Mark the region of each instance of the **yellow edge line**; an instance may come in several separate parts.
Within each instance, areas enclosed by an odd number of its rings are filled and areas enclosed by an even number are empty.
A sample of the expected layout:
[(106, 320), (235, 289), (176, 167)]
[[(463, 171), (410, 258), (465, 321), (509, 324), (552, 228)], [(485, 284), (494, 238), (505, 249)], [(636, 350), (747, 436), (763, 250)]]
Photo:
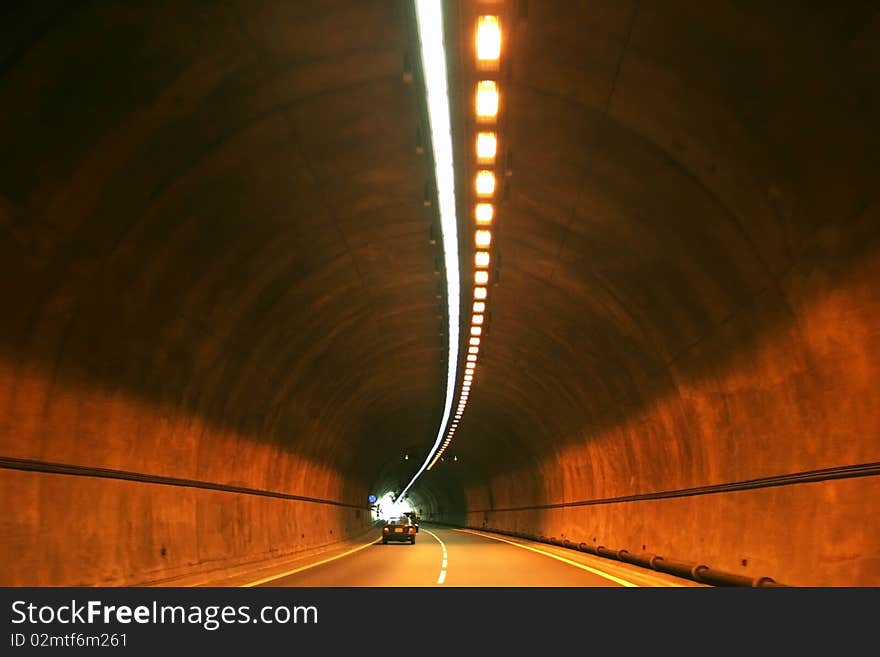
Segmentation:
[(604, 578), (608, 579), (626, 587), (638, 587), (638, 585), (596, 569), (558, 555), (519, 543), (502, 538), (469, 530), (455, 529), (455, 531), (472, 534), (483, 537), (503, 542), (552, 558), (570, 565), (590, 572)]
[(329, 558), (310, 564), (279, 574), (263, 578), (240, 586), (244, 587), (252, 587), (274, 580), (298, 573), (313, 567), (321, 565), (346, 556), (375, 544), (378, 539), (375, 539), (370, 542)]

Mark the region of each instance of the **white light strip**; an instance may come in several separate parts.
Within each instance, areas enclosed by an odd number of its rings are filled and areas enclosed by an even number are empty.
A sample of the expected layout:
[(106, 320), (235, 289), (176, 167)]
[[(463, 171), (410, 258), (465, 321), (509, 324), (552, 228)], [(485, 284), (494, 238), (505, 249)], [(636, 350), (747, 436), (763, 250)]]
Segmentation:
[(416, 13), (432, 143), (447, 283), (447, 303), (449, 319), (449, 348), (446, 399), (443, 416), (436, 440), (424, 463), (396, 499), (401, 501), (409, 489), (426, 468), (440, 446), (450, 414), (455, 388), (458, 361), (460, 284), (454, 167), (444, 39), (442, 3), (437, 0), (414, 0)]

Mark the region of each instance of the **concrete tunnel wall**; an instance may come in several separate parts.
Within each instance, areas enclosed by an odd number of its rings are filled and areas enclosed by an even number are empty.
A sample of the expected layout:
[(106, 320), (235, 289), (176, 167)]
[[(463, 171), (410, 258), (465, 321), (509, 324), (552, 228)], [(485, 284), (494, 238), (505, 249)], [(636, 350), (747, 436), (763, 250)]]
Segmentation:
[[(676, 385), (643, 409), (615, 407), (613, 427), (583, 434), (582, 444), (571, 444), (541, 459), (540, 464), (495, 476), (489, 485), (469, 487), (467, 524), (557, 538), (705, 564), (723, 571), (752, 577), (769, 576), (786, 584), (806, 586), (875, 586), (880, 584), (880, 554), (877, 529), (880, 524), (880, 482), (877, 477), (823, 478), (803, 484), (795, 475), (781, 485), (749, 486), (728, 493), (716, 484), (779, 479), (778, 473), (800, 473), (877, 462), (880, 424), (876, 382), (880, 367), (876, 346), (880, 321), (880, 261), (874, 256), (854, 271), (838, 272), (836, 264), (816, 259), (797, 268), (782, 281), (787, 297), (763, 300), (678, 359), (668, 373)], [(793, 315), (777, 332), (740, 351), (734, 361), (718, 365), (719, 355), (749, 332), (754, 313), (776, 313), (783, 302)], [(575, 503), (589, 504), (552, 508), (533, 508)], [(700, 495), (687, 492), (702, 487), (709, 489)]]
[[(398, 5), (361, 1), (345, 3), (186, 4), (36, 3), (11, 7), (0, 24), (0, 137), (4, 154), (0, 188), (0, 491), (0, 585), (125, 585), (150, 583), (293, 555), (362, 535), (371, 529), (367, 485), (385, 454), (371, 443), (386, 417), (405, 422), (416, 433), (435, 430), (442, 351), (428, 221), (423, 214), (424, 163), (411, 145), (418, 121), (415, 91), (400, 80), (407, 37)], [(396, 383), (401, 373), (416, 382), (402, 393)], [(392, 365), (376, 379), (376, 364)]]
[[(5, 503), (0, 526), (4, 558), (0, 581), (4, 586), (87, 586), (150, 585), (184, 575), (194, 575), (294, 555), (363, 534), (370, 526), (369, 510), (351, 501), (366, 498), (365, 489), (353, 487), (324, 463), (228, 430), (219, 430), (197, 419), (127, 399), (117, 391), (102, 391), (62, 385), (18, 370), (13, 381), (8, 366), (2, 370), (0, 389), (4, 389), (4, 465), (20, 468), (23, 463), (36, 463), (41, 470), (6, 469), (0, 477), (0, 497)], [(292, 499), (305, 494), (322, 502)], [(66, 468), (51, 473), (53, 464), (64, 464)]]
[[(880, 210), (878, 206), (878, 15), (861, 2), (826, 7), (639, 3), (578, 7), (530, 2), (528, 17), (512, 27), (506, 136), (516, 158), (497, 238), (504, 262), (484, 369), (471, 402), (516, 409), (528, 427), (512, 430), (511, 444), (529, 445), (530, 459), (469, 483), (467, 524), (666, 556), (743, 575), (808, 586), (880, 585), (880, 386)], [(503, 361), (532, 372), (531, 383), (519, 389), (494, 374)], [(494, 418), (473, 417), (468, 441), (488, 439)], [(544, 318), (543, 332), (518, 316), (528, 305), (528, 318)]]

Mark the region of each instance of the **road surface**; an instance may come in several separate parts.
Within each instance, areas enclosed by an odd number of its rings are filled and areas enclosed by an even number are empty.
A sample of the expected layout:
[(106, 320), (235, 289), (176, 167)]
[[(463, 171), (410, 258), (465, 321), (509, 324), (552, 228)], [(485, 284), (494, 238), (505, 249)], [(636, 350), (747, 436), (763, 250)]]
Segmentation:
[(248, 585), (274, 587), (430, 587), (435, 586), (460, 587), (609, 587), (632, 586), (701, 586), (693, 582), (575, 551), (503, 536), (423, 524), (414, 545), (392, 542), (383, 546), (378, 528), (375, 542), (367, 542), (342, 554), (288, 571), (265, 577)]

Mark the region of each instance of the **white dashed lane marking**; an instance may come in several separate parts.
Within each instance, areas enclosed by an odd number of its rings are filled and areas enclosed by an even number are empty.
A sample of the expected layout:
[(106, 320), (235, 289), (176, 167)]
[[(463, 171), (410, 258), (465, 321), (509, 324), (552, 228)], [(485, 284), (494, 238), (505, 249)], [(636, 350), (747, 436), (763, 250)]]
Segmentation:
[(440, 543), (442, 550), (441, 570), (437, 580), (437, 584), (443, 584), (446, 578), (447, 573), (448, 555), (446, 547), (443, 541), (435, 534), (425, 528), (425, 531), (431, 535)]

